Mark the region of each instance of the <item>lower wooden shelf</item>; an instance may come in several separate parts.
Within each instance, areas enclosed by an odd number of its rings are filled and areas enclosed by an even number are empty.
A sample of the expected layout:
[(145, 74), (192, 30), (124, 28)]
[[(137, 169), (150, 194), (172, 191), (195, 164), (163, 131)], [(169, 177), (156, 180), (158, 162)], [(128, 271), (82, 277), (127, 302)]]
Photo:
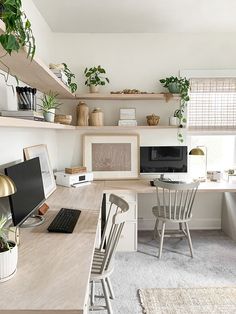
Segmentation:
[(34, 128), (47, 129), (70, 130), (77, 130), (84, 131), (89, 130), (87, 131), (96, 130), (104, 131), (127, 130), (134, 130), (145, 129), (149, 130), (158, 129), (176, 129), (179, 127), (173, 126), (167, 126), (163, 125), (151, 126), (145, 125), (147, 126), (78, 126), (66, 125), (57, 123), (53, 123), (41, 121), (36, 121), (16, 118), (8, 117), (0, 117), (0, 127), (5, 127), (28, 128)]
[(76, 128), (75, 126), (65, 125), (57, 123), (53, 123), (41, 121), (37, 121), (22, 119), (7, 117), (0, 117), (0, 127), (6, 127), (33, 128), (52, 129), (60, 129), (71, 130), (75, 130)]

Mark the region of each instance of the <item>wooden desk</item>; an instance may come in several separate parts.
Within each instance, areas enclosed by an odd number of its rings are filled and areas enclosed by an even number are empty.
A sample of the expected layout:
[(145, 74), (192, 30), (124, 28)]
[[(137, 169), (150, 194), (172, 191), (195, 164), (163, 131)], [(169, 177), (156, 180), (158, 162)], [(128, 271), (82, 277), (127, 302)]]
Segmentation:
[[(21, 243), (19, 250), (19, 260), (17, 272), (14, 278), (0, 285), (0, 313), (6, 314), (19, 313), (36, 314), (49, 314), (53, 313), (68, 314), (72, 314), (87, 313), (87, 303), (90, 272), (102, 199), (103, 192), (111, 192), (116, 193), (124, 191), (138, 193), (155, 193), (155, 188), (150, 186), (148, 181), (142, 180), (124, 180), (120, 181), (100, 181), (94, 182), (90, 185), (76, 189), (59, 187), (50, 197), (47, 201), (50, 207), (49, 211), (46, 215), (46, 222), (41, 226), (30, 229), (21, 229), (20, 235)], [(72, 234), (60, 234), (48, 233), (46, 230), (56, 213), (62, 207), (77, 208), (83, 210), (78, 223)], [(236, 185), (224, 183), (201, 183), (199, 191), (236, 192)]]
[[(25, 313), (30, 314), (35, 313), (39, 314), (58, 313), (62, 314), (87, 313), (86, 305), (89, 280), (98, 223), (102, 199), (104, 182), (95, 182), (90, 185), (76, 189), (59, 187), (50, 197), (47, 201), (50, 209), (46, 215), (46, 221), (43, 225), (33, 228), (20, 230), (20, 237), (21, 243), (19, 249), (19, 259), (17, 273), (14, 278), (0, 285), (0, 313)], [(66, 207), (80, 209), (82, 210), (79, 221), (72, 234), (65, 234), (47, 233), (47, 227), (56, 214), (54, 213), (62, 207)]]
[[(155, 187), (150, 186), (150, 184), (148, 180), (144, 180), (140, 179), (141, 180), (131, 180), (109, 181), (105, 181), (104, 190), (105, 192), (109, 192), (124, 191), (130, 191), (138, 193), (155, 193), (156, 191)], [(236, 192), (236, 184), (234, 183), (220, 182), (204, 182), (199, 184), (199, 191), (204, 192)]]

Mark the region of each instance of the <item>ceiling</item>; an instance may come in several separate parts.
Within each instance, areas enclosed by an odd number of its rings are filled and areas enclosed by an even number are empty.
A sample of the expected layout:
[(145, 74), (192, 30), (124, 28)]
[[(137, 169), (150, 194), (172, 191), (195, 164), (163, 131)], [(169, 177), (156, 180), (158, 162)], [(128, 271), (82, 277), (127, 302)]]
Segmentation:
[(185, 32), (236, 32), (236, 0), (134, 0), (33, 0), (33, 1), (50, 27), (54, 32), (75, 33), (162, 33)]

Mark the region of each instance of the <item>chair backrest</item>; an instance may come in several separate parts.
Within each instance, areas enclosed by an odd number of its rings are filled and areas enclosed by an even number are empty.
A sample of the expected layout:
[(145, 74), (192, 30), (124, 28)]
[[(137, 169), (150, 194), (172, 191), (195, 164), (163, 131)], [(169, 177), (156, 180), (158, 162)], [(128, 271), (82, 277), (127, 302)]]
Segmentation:
[(164, 182), (159, 180), (155, 180), (154, 183), (156, 187), (157, 193), (157, 203), (158, 215), (171, 220), (177, 220), (182, 221), (191, 218), (192, 207), (196, 194), (199, 184), (199, 182), (185, 183), (178, 183)]
[[(110, 194), (109, 201), (110, 201), (110, 205), (101, 241), (100, 250), (102, 250), (106, 241), (105, 250), (105, 256), (101, 270), (101, 273), (108, 268), (111, 262), (114, 257), (121, 233), (125, 223), (127, 220), (127, 211), (129, 210), (129, 206), (127, 202), (121, 198), (114, 194)], [(109, 235), (107, 232), (110, 226)]]

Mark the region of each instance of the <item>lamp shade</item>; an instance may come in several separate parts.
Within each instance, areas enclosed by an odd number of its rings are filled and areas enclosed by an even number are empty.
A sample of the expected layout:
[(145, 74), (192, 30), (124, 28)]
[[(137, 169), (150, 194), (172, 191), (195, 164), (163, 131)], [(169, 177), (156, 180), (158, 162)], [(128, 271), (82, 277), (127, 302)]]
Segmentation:
[(0, 175), (0, 197), (3, 197), (11, 195), (15, 193), (16, 191), (17, 190), (15, 185), (11, 178), (8, 177), (8, 176), (1, 174)]
[(196, 147), (198, 148), (194, 148), (190, 150), (189, 155), (194, 155), (197, 156), (195, 155), (201, 156), (205, 155), (204, 151), (200, 148)]

